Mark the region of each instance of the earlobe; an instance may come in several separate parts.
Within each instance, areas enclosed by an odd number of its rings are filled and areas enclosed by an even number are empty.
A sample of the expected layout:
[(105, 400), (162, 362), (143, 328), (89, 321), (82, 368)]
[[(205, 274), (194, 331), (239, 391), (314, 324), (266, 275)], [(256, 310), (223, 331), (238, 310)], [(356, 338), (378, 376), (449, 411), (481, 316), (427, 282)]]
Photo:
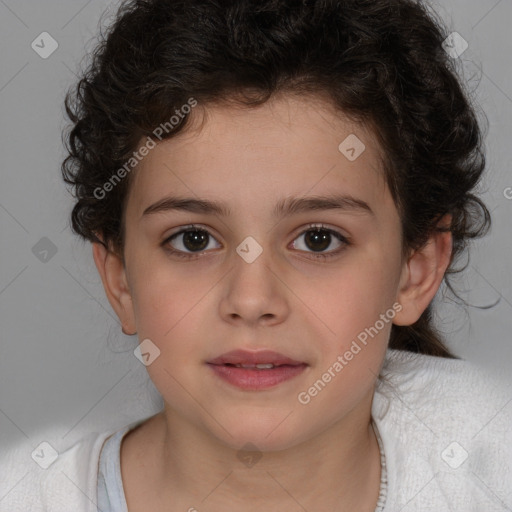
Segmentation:
[(128, 284), (125, 267), (121, 257), (114, 252), (108, 249), (101, 243), (93, 242), (92, 249), (94, 261), (100, 275), (104, 289), (110, 304), (116, 313), (121, 323), (123, 333), (130, 335), (136, 333), (135, 317), (133, 309), (133, 303), (130, 290)]
[[(452, 233), (448, 230), (434, 231), (425, 245), (413, 253), (403, 267), (398, 291), (397, 300), (402, 306), (402, 310), (396, 314), (393, 323), (397, 325), (411, 325), (417, 321), (433, 299), (440, 285), (451, 260), (452, 248)], [(438, 224), (438, 228), (447, 229), (451, 221), (451, 215), (445, 215)]]

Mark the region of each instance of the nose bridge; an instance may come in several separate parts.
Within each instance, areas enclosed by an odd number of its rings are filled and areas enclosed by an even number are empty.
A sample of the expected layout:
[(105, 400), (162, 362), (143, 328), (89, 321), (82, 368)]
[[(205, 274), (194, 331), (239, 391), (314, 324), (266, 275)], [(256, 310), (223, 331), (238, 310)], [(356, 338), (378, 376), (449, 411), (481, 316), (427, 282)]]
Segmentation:
[[(272, 264), (273, 258), (271, 253), (272, 249), (263, 240), (261, 244), (252, 236), (248, 236), (236, 247), (233, 259), (234, 268), (231, 277), (233, 284), (251, 288), (258, 294), (267, 293), (274, 288), (273, 283), (275, 277), (272, 271)], [(243, 290), (250, 294), (251, 290)]]
[(261, 318), (281, 320), (286, 310), (286, 300), (279, 279), (275, 276), (278, 272), (270, 247), (266, 247), (264, 243), (260, 244), (254, 237), (248, 235), (236, 248), (233, 257), (233, 267), (227, 278), (227, 287), (221, 305), (221, 314), (231, 319), (236, 318), (252, 323), (256, 322)]

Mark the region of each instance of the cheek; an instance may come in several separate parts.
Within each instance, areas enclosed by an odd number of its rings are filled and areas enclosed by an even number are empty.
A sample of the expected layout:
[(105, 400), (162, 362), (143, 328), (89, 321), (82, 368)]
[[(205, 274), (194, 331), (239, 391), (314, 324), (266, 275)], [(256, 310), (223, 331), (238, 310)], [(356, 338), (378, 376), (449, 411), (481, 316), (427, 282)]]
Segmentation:
[(380, 258), (359, 256), (351, 261), (345, 260), (338, 270), (317, 281), (317, 286), (311, 286), (311, 282), (304, 283), (300, 292), (308, 299), (303, 302), (317, 315), (317, 323), (325, 327), (325, 332), (345, 340), (358, 334), (361, 330), (374, 324), (382, 314), (392, 306), (395, 296), (395, 275)]
[(201, 308), (205, 294), (215, 283), (215, 277), (203, 272), (200, 277), (190, 271), (186, 264), (181, 264), (170, 261), (162, 250), (158, 250), (156, 255), (149, 258), (139, 254), (137, 261), (144, 262), (139, 265), (135, 265), (131, 273), (132, 279), (132, 296), (139, 335), (155, 339), (155, 343), (165, 344), (167, 339), (184, 325), (192, 322), (197, 310)]
[(321, 353), (307, 384), (303, 389), (299, 390), (302, 394), (301, 404), (309, 403), (307, 410), (313, 414), (324, 414), (327, 407), (335, 420), (340, 412), (350, 410), (369, 392), (378, 375), (387, 347), (393, 319), (395, 314), (390, 297), (385, 298), (387, 280), (375, 273), (375, 279), (361, 284), (362, 279), (368, 279), (368, 273), (362, 274), (350, 273), (340, 285), (337, 290), (311, 298), (316, 306), (316, 312), (323, 322), (317, 322), (310, 337), (319, 341), (317, 346)]
[(211, 288), (202, 286), (192, 280), (187, 283), (183, 276), (157, 271), (153, 268), (151, 273), (147, 274), (137, 281), (134, 304), (137, 321), (137, 332), (140, 342), (149, 338), (159, 351), (159, 355), (146, 369), (152, 381), (165, 399), (179, 401), (183, 390), (180, 386), (182, 376), (198, 363), (199, 348), (205, 345), (204, 332), (200, 332), (205, 319), (204, 300), (205, 291)]

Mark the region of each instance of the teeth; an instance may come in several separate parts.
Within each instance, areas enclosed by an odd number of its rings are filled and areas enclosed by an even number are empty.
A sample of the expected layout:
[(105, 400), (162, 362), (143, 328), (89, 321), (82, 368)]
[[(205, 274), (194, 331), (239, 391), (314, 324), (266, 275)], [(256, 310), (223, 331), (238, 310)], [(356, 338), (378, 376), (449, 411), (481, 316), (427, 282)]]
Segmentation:
[(266, 369), (270, 369), (274, 368), (274, 365), (271, 363), (260, 363), (262, 364), (250, 365), (238, 364), (234, 365), (235, 367), (250, 368)]

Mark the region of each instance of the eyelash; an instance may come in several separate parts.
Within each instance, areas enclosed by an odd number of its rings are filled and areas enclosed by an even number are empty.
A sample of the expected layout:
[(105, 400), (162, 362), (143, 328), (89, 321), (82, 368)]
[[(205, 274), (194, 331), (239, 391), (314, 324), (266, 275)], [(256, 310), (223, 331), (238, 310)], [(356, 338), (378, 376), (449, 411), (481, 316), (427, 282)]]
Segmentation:
[[(347, 238), (336, 231), (321, 224), (311, 224), (295, 238), (297, 238), (310, 231), (318, 230), (327, 232), (332, 235), (343, 244), (340, 248), (326, 253), (307, 253), (312, 255), (313, 259), (322, 260), (326, 260), (336, 256), (352, 244)], [(206, 252), (202, 251), (194, 253), (187, 253), (183, 251), (171, 248), (168, 245), (171, 240), (184, 233), (190, 231), (199, 231), (207, 233), (210, 237), (215, 238), (208, 230), (200, 226), (191, 224), (185, 227), (178, 232), (174, 233), (163, 241), (161, 245), (172, 255), (181, 258), (190, 260), (195, 259)]]

